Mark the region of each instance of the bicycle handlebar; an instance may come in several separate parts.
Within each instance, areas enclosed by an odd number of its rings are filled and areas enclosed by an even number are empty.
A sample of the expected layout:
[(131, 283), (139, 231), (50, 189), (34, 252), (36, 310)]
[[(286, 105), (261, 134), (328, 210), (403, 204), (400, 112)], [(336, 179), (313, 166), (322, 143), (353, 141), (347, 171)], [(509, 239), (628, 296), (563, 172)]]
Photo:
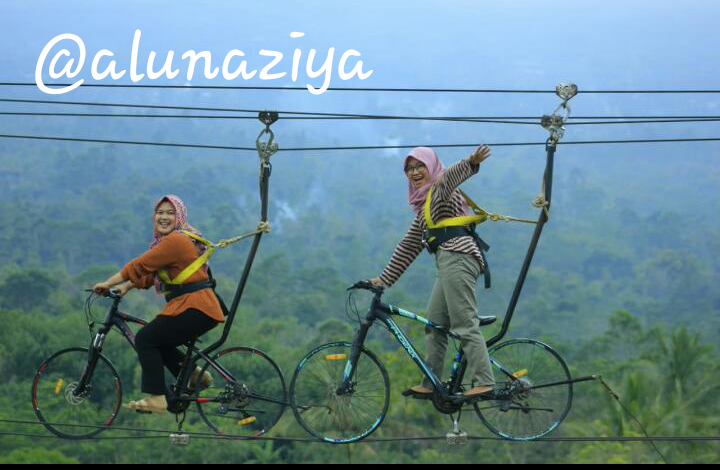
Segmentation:
[(118, 300), (122, 298), (122, 295), (119, 294), (119, 291), (111, 289), (103, 293), (99, 294), (94, 291), (94, 289), (85, 289), (85, 292), (89, 292), (101, 296), (115, 300)]
[(358, 289), (368, 290), (372, 292), (377, 295), (381, 295), (384, 293), (385, 287), (381, 286), (374, 285), (371, 281), (367, 280), (363, 280), (355, 283), (355, 284), (347, 289), (347, 291)]

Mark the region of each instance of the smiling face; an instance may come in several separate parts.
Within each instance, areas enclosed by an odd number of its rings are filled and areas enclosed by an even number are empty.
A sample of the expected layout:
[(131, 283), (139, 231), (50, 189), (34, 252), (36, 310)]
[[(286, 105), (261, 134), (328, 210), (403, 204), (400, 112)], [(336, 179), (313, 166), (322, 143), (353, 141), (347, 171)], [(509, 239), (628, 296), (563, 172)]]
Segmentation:
[(415, 188), (420, 188), (430, 183), (430, 173), (425, 165), (417, 159), (411, 157), (407, 159), (405, 170), (406, 175)]
[(176, 229), (177, 221), (175, 209), (171, 203), (167, 201), (163, 201), (157, 208), (155, 214), (155, 227), (158, 233), (162, 236), (168, 235)]

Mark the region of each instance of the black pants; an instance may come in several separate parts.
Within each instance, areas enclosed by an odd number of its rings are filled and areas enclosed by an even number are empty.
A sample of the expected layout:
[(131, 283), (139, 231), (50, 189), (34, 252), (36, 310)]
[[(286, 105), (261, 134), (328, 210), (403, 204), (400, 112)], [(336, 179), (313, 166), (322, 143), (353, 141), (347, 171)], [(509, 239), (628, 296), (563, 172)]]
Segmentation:
[(177, 316), (160, 315), (137, 333), (135, 341), (136, 348), (142, 368), (142, 392), (153, 395), (165, 395), (167, 391), (165, 381), (164, 367), (168, 368), (173, 375), (177, 377), (180, 372), (186, 355), (176, 347), (188, 343), (204, 334), (216, 326), (217, 322), (197, 309), (189, 309)]

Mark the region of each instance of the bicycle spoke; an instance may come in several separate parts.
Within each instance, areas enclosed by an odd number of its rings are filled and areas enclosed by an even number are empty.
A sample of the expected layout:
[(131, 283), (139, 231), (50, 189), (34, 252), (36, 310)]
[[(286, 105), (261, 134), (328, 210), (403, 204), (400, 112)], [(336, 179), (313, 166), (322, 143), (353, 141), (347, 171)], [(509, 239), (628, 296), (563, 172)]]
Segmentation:
[(65, 438), (81, 438), (92, 437), (104, 429), (75, 428), (71, 426), (51, 425), (47, 423), (64, 423), (70, 425), (97, 426), (107, 426), (112, 423), (121, 406), (122, 392), (119, 378), (113, 366), (103, 356), (99, 356), (92, 375), (86, 379), (87, 385), (84, 390), (80, 390), (79, 386), (88, 364), (88, 350), (84, 348), (72, 348), (56, 353), (43, 363), (36, 375), (33, 385), (33, 400), (37, 416), (52, 433)]
[(547, 434), (556, 428), (569, 412), (572, 399), (572, 386), (568, 369), (559, 355), (547, 346), (534, 340), (514, 340), (496, 346), (490, 352), (496, 366), (512, 377), (509, 381), (498, 382), (496, 389), (500, 396), (508, 399), (500, 399), (492, 405), (480, 407), (476, 403), (475, 410), (481, 419), (491, 431), (502, 437), (518, 440), (528, 440), (537, 438)]
[(386, 413), (389, 402), (389, 382), (385, 370), (373, 355), (365, 351), (361, 353), (354, 374), (350, 379), (349, 387), (345, 393), (338, 395), (338, 389), (342, 386), (351, 348), (350, 343), (333, 343), (316, 349), (303, 360), (302, 367), (296, 370), (291, 386), (291, 398), (296, 416), (301, 425), (309, 432), (319, 438), (336, 442), (351, 442), (367, 436), (379, 426)]
[(208, 362), (202, 370), (213, 374), (213, 381), (204, 393), (218, 398), (216, 402), (197, 402), (198, 411), (205, 422), (218, 434), (231, 435), (258, 436), (267, 432), (276, 424), (282, 414), (287, 403), (284, 379), (277, 365), (268, 357), (262, 353), (251, 348), (237, 347), (222, 352), (213, 360), (239, 380), (235, 381), (226, 381), (224, 377), (214, 372), (214, 368)]

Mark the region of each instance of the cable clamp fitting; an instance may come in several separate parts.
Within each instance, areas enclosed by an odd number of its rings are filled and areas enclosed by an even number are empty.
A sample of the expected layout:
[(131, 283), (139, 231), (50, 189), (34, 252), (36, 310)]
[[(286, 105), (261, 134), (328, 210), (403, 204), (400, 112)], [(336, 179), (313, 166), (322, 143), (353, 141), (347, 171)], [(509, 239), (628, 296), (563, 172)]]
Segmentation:
[(190, 440), (190, 436), (186, 434), (176, 433), (178, 434), (174, 433), (170, 435), (170, 441), (171, 445), (180, 445), (185, 446), (189, 444)]
[(468, 440), (468, 434), (464, 431), (460, 429), (459, 424), (459, 417), (452, 416), (453, 426), (453, 430), (445, 435), (446, 437), (448, 445), (462, 445), (467, 444)]

